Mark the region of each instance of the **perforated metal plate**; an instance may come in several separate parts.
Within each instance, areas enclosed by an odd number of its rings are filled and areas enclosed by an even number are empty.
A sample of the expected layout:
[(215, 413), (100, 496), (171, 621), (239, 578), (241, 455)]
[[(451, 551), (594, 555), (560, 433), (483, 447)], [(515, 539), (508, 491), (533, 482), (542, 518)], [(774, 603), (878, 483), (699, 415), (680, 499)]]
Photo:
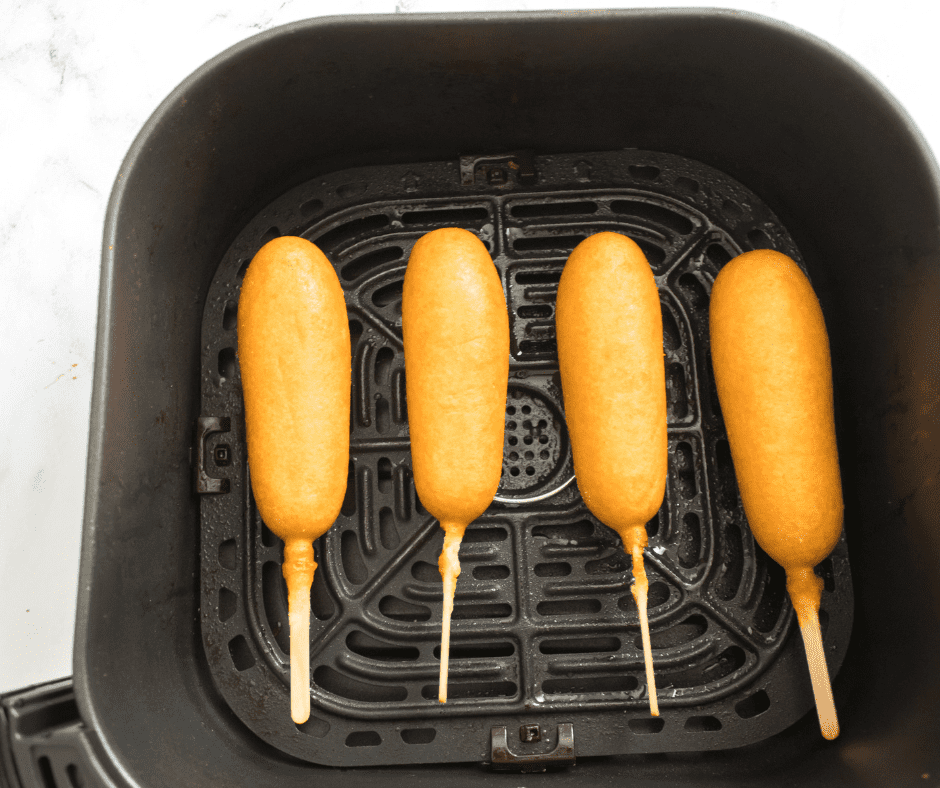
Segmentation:
[[(812, 710), (812, 692), (781, 569), (755, 545), (744, 518), (710, 368), (707, 315), (710, 286), (722, 264), (748, 248), (774, 248), (802, 260), (787, 232), (753, 193), (709, 167), (674, 156), (638, 151), (538, 157), (515, 154), (334, 173), (290, 191), (252, 219), (221, 262), (207, 301), (203, 321), (203, 414), (200, 436), (201, 504), (202, 635), (212, 679), (235, 714), (260, 737), (286, 753), (315, 762), (342, 766), (489, 760), (492, 728), (507, 727), (513, 752), (532, 754), (554, 750), (558, 725), (571, 723), (578, 756), (723, 749), (763, 740)], [(494, 505), (465, 533), (454, 615), (448, 704), (436, 702), (442, 593), (436, 564), (443, 533), (416, 497), (411, 475), (401, 331), (401, 285), (410, 248), (424, 233), (441, 226), (465, 226), (486, 242), (504, 283), (513, 337), (501, 497), (527, 499), (560, 486), (572, 473), (554, 339), (554, 299), (563, 264), (578, 241), (608, 229), (636, 239), (649, 259), (662, 299), (668, 402), (669, 474), (664, 505), (647, 527), (651, 633), (662, 717), (650, 718), (636, 610), (629, 588), (633, 577), (616, 534), (589, 515), (574, 484), (542, 502)], [(288, 633), (281, 543), (261, 522), (250, 493), (235, 335), (239, 286), (251, 257), (267, 241), (281, 234), (301, 235), (317, 243), (335, 265), (347, 297), (353, 352), (351, 455), (347, 493), (339, 520), (314, 546), (319, 564), (312, 592), (311, 659), (312, 717), (300, 728), (289, 719)], [(817, 571), (825, 578), (822, 619), (830, 671), (839, 671), (851, 630), (852, 588), (843, 540)], [(516, 731), (535, 723), (545, 735), (526, 743)]]

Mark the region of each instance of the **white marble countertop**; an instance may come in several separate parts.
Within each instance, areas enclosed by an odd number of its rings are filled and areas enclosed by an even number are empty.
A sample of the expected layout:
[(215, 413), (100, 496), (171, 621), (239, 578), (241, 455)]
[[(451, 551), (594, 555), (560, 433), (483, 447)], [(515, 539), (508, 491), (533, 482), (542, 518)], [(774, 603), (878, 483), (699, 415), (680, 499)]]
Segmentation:
[(901, 101), (935, 151), (940, 151), (940, 103), (935, 86), (940, 67), (936, 33), (940, 28), (940, 3), (932, 0), (781, 0), (613, 2), (602, 0), (291, 0), (271, 3), (111, 0), (72, 4), (56, 0), (0, 1), (0, 149), (3, 159), (0, 198), (0, 414), (0, 671), (0, 693), (70, 674), (94, 354), (101, 235), (106, 204), (121, 161), (150, 113), (177, 84), (212, 56), (256, 33), (287, 22), (334, 13), (395, 13), (627, 7), (720, 6), (757, 12), (791, 23), (835, 45), (866, 67)]

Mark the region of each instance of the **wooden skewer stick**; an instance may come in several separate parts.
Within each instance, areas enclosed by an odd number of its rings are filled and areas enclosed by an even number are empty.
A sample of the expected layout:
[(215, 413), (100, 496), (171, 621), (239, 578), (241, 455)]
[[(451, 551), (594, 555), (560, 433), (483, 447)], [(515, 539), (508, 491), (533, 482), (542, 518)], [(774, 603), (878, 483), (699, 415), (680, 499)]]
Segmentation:
[(834, 740), (839, 734), (839, 726), (822, 639), (818, 613), (801, 617), (800, 626), (806, 653), (820, 726), (822, 734), (827, 740)]
[(635, 581), (631, 588), (632, 593), (637, 605), (640, 623), (651, 716), (659, 716), (659, 710), (653, 666), (647, 611), (649, 585), (643, 561), (643, 547), (637, 543), (632, 546), (633, 570)]
[(317, 565), (313, 559), (312, 543), (299, 539), (285, 542), (283, 572), (288, 588), (288, 605), (290, 641), (291, 718), (297, 725), (302, 724), (308, 720), (310, 713), (310, 668), (309, 664), (310, 646), (309, 630), (310, 620), (310, 590)]
[(439, 559), (439, 568), (443, 583), (443, 602), (439, 689), (439, 702), (446, 703), (449, 662), (449, 646), (451, 623), (457, 578), (461, 572), (458, 555), (465, 527), (455, 524), (441, 524), (445, 531), (444, 544)]

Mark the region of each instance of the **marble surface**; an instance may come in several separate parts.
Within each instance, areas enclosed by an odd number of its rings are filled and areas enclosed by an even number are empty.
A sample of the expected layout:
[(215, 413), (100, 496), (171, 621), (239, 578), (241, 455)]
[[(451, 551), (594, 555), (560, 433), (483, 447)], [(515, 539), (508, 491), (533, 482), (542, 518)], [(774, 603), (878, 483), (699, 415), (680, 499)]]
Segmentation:
[(290, 21), (335, 13), (397, 13), (621, 7), (720, 6), (752, 11), (789, 22), (837, 46), (866, 67), (900, 100), (936, 152), (940, 150), (940, 107), (934, 82), (940, 67), (935, 31), (940, 29), (940, 4), (933, 0), (911, 1), (754, 0), (735, 2), (658, 2), (443, 0), (289, 0), (277, 3), (107, 0), (78, 3), (53, 0), (0, 0), (0, 150), (2, 160), (0, 200), (0, 510), (0, 693), (70, 674), (81, 533), (98, 290), (100, 245), (105, 207), (121, 161), (149, 114), (176, 85), (209, 58), (253, 34)]

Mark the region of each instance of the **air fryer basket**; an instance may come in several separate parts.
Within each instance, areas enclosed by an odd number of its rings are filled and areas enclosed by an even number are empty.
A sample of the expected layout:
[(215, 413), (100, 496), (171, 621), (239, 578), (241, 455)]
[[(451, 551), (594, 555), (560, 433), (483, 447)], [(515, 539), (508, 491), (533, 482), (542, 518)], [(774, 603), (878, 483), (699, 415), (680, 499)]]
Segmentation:
[[(782, 570), (755, 544), (746, 525), (710, 369), (707, 296), (719, 267), (745, 249), (773, 247), (800, 259), (786, 231), (754, 194), (711, 168), (671, 155), (627, 151), (602, 154), (470, 156), (452, 162), (353, 169), (317, 178), (277, 200), (251, 221), (226, 253), (209, 290), (202, 326), (202, 424), (229, 429), (197, 435), (201, 500), (201, 621), (209, 668), (225, 699), (246, 725), (279, 749), (312, 761), (342, 766), (441, 761), (491, 761), (494, 730), (509, 729), (508, 744), (529, 757), (552, 749), (564, 723), (578, 755), (725, 749), (761, 740), (789, 726), (813, 706), (813, 698)], [(455, 602), (448, 704), (437, 703), (441, 584), (436, 564), (443, 533), (417, 498), (411, 476), (401, 332), (401, 296), (405, 265), (414, 241), (436, 227), (458, 225), (474, 231), (489, 248), (506, 287), (513, 336), (500, 499), (526, 501), (561, 487), (573, 472), (564, 420), (554, 330), (554, 296), (567, 254), (589, 233), (611, 230), (628, 234), (644, 247), (661, 291), (667, 376), (670, 470), (664, 505), (648, 526), (651, 627), (662, 716), (651, 718), (630, 566), (617, 536), (588, 513), (575, 485), (536, 502), (496, 503), (467, 531), (461, 550), (462, 572)], [(281, 571), (282, 543), (261, 522), (249, 489), (242, 396), (235, 351), (239, 285), (252, 256), (277, 234), (302, 235), (316, 242), (333, 261), (347, 297), (353, 356), (350, 468), (341, 518), (318, 543), (312, 631), (313, 716), (301, 727), (290, 721), (286, 589)], [(844, 542), (819, 570), (826, 580), (822, 614), (831, 674), (838, 672), (851, 632), (852, 585)], [(536, 741), (524, 741), (526, 725), (539, 725)]]
[[(589, 151), (657, 151), (705, 164), (742, 184), (773, 212), (799, 252), (821, 301), (831, 340), (847, 539), (851, 550), (852, 632), (834, 690), (843, 733), (833, 743), (821, 739), (814, 711), (752, 745), (712, 750), (587, 757), (578, 747), (576, 766), (542, 778), (558, 785), (922, 785), (940, 773), (940, 541), (935, 526), (938, 511), (935, 322), (940, 303), (940, 205), (937, 169), (917, 132), (892, 98), (855, 65), (828, 46), (785, 26), (735, 11), (651, 11), (314, 19), (266, 32), (219, 55), (186, 80), (154, 114), (126, 157), (109, 204), (105, 233), (75, 659), (75, 695), (85, 726), (76, 742), (97, 781), (111, 786), (361, 785), (367, 778), (394, 785), (478, 785), (484, 766), (422, 762), (419, 766), (363, 766), (354, 770), (314, 764), (273, 743), (263, 719), (281, 719), (281, 713), (248, 718), (234, 707), (212, 665), (240, 660), (245, 652), (220, 627), (213, 664), (204, 646), (208, 496), (193, 492), (195, 465), (241, 491), (214, 496), (232, 500), (249, 489), (233, 470), (213, 467), (223, 432), (194, 447), (199, 426), (240, 430), (237, 410), (203, 407), (203, 318), (220, 263), (252, 221), (276, 199), (331, 173), (412, 164), (454, 167), (461, 157), (532, 150), (535, 163)], [(240, 622), (249, 587), (224, 566), (258, 548), (261, 605), (252, 607), (273, 627), (278, 612), (264, 610), (265, 563), (277, 563), (276, 547), (243, 532), (234, 555), (216, 543), (217, 582), (238, 596), (231, 622)], [(402, 454), (362, 453), (356, 470), (371, 472), (376, 553), (382, 555), (382, 508), (393, 515)], [(503, 528), (503, 541), (467, 543), (470, 552), (515, 542), (539, 551), (554, 537), (541, 509), (523, 525), (499, 525), (521, 515), (506, 505), (474, 531)], [(497, 598), (468, 604), (511, 604), (500, 600), (510, 580), (528, 576), (507, 559), (468, 565), (466, 589), (495, 585)], [(627, 594), (584, 594), (609, 611), (621, 651), (593, 655), (540, 654), (545, 663), (623, 653), (631, 648), (629, 611), (609, 602)], [(351, 531), (370, 577), (373, 558), (354, 514), (326, 538), (340, 541), (324, 580), (343, 578), (343, 533)], [(431, 724), (419, 712), (400, 724), (409, 730), (435, 728), (466, 704), (496, 707), (510, 696), (459, 698)], [(388, 620), (387, 626), (418, 631), (419, 666), (433, 664), (434, 623)], [(277, 634), (269, 630), (263, 652), (245, 629), (244, 646), (259, 666), (278, 676)], [(392, 329), (362, 318), (360, 346), (395, 349)], [(567, 742), (570, 707), (545, 714), (546, 746)], [(513, 217), (509, 192), (549, 202), (540, 185), (514, 187), (490, 205), (491, 216)], [(56, 739), (33, 740), (15, 751), (57, 766)], [(416, 203), (448, 196), (410, 190), (408, 177), (384, 205)], [(368, 202), (366, 193), (277, 229), (307, 228), (336, 210)], [(688, 733), (702, 739), (731, 732), (735, 711)], [(621, 683), (622, 718), (644, 718), (641, 699)], [(668, 510), (653, 541), (669, 551), (678, 522)], [(458, 619), (456, 646), (495, 619)], [(494, 751), (523, 752), (509, 719)], [(556, 403), (545, 380), (525, 392), (539, 393), (543, 420)], [(666, 724), (684, 732), (692, 710), (667, 707)], [(373, 390), (388, 402), (388, 437), (399, 436), (391, 389)], [(472, 577), (475, 566), (509, 566), (506, 580)], [(380, 492), (380, 459), (392, 463), (392, 493)], [(519, 250), (519, 260), (539, 259), (544, 272), (560, 256)], [(574, 540), (598, 539), (605, 533), (588, 519)], [(411, 575), (413, 562), (401, 566), (402, 584), (432, 587)], [(519, 698), (535, 688), (532, 676), (514, 681)], [(696, 379), (708, 370), (692, 341)], [(529, 651), (485, 658), (504, 665)], [(518, 216), (520, 238), (538, 217)], [(660, 572), (667, 559), (650, 550), (650, 565)], [(758, 565), (742, 564), (742, 576), (760, 577)], [(702, 210), (712, 225), (723, 226), (720, 212)], [(432, 526), (421, 555), (434, 555)], [(229, 424), (200, 422), (202, 416), (229, 417)], [(511, 236), (493, 233), (494, 252)], [(503, 195), (491, 181), (479, 194)], [(563, 189), (571, 175), (546, 181)]]

